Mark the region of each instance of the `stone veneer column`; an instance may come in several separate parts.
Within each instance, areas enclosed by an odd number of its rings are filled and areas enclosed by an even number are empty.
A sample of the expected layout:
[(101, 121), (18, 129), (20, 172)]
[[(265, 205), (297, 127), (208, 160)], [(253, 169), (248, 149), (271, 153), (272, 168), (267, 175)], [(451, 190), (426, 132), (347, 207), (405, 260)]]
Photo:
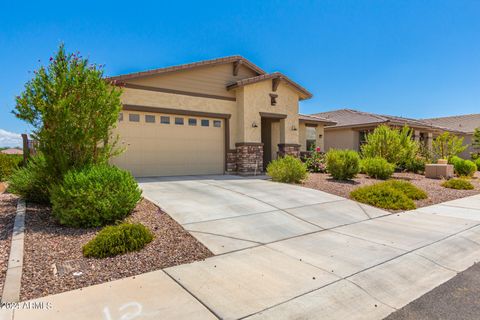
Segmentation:
[(252, 143), (244, 142), (242, 143), (236, 143), (236, 170), (239, 175), (248, 175), (263, 174), (263, 143)]
[(229, 173), (235, 173), (237, 170), (237, 150), (235, 149), (231, 150), (229, 150), (227, 151), (226, 160), (226, 172)]
[(297, 157), (301, 156), (300, 155), (300, 149), (301, 145), (299, 144), (292, 144), (280, 143), (282, 144), (278, 144), (279, 150), (279, 156), (283, 157), (283, 156), (287, 155), (291, 155)]

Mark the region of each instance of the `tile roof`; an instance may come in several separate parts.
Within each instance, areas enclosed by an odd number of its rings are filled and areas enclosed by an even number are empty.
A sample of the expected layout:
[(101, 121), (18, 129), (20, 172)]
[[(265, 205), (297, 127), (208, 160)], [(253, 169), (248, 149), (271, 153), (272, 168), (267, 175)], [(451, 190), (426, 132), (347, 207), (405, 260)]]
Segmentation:
[(258, 74), (266, 74), (266, 72), (259, 67), (243, 57), (238, 55), (230, 56), (208, 60), (204, 60), (197, 62), (179, 65), (161, 68), (138, 72), (120, 75), (116, 76), (108, 77), (107, 80), (116, 81), (121, 81), (139, 77), (155, 75), (170, 72), (206, 66), (216, 65), (230, 63), (239, 61), (245, 66), (249, 68)]
[(264, 74), (257, 76), (249, 78), (242, 79), (234, 82), (226, 86), (228, 90), (259, 82), (270, 79), (279, 79), (285, 81), (289, 85), (302, 94), (301, 100), (307, 99), (311, 99), (312, 95), (309, 91), (283, 74), (279, 72), (274, 72), (269, 74)]
[(468, 114), (466, 115), (459, 115), (455, 116), (434, 118), (426, 119), (422, 119), (422, 121), (430, 124), (444, 127), (449, 129), (454, 130), (462, 131), (466, 133), (473, 133), (476, 128), (480, 128), (480, 114)]
[(428, 128), (434, 130), (461, 132), (461, 131), (457, 129), (449, 128), (424, 121), (411, 118), (387, 115), (382, 115), (350, 109), (340, 109), (327, 112), (318, 113), (312, 115), (322, 117), (337, 122), (337, 125), (329, 126), (330, 128), (349, 127), (371, 125), (378, 125), (384, 123), (388, 123), (396, 125), (407, 125), (411, 127)]
[(299, 120), (301, 121), (312, 122), (316, 122), (321, 123), (327, 125), (333, 125), (337, 123), (333, 121), (328, 119), (317, 116), (309, 115), (299, 114)]

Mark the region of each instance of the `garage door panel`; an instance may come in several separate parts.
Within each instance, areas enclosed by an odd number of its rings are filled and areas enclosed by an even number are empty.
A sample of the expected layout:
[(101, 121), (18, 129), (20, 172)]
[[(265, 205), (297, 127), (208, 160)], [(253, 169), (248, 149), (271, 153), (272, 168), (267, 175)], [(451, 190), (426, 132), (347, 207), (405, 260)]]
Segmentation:
[[(146, 123), (144, 114), (140, 112), (130, 112), (140, 115), (140, 122), (129, 122), (128, 113), (124, 112), (123, 121), (119, 122), (116, 130), (120, 137), (120, 146), (125, 147), (126, 151), (111, 162), (130, 171), (136, 177), (153, 176), (186, 175), (205, 174), (224, 174), (225, 141), (224, 120), (220, 127), (213, 127), (213, 120), (219, 119), (195, 117), (186, 117), (170, 115), (170, 124), (160, 124), (160, 114), (155, 115), (155, 123)], [(184, 117), (184, 125), (175, 124), (175, 117)], [(188, 125), (188, 118), (197, 118), (197, 126)], [(201, 119), (210, 119), (208, 128), (201, 126)]]

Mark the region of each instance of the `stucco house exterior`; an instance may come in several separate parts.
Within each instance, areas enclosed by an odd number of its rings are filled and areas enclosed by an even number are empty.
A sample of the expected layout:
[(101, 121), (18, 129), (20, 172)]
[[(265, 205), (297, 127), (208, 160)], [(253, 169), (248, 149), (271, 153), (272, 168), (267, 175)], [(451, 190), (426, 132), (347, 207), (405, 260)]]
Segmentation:
[(110, 77), (109, 81), (123, 88), (122, 98), (123, 108), (116, 130), (120, 139), (120, 146), (125, 148), (125, 152), (114, 159), (113, 163), (132, 172), (136, 177), (235, 173), (243, 175), (260, 174), (271, 160), (282, 154), (297, 155), (313, 143), (324, 149), (324, 126), (335, 123), (319, 116), (308, 116), (299, 114), (299, 102), (311, 98), (313, 94), (280, 72), (268, 73), (241, 56), (232, 56), (223, 58)]
[(469, 114), (467, 115), (459, 115), (455, 116), (434, 118), (426, 119), (422, 119), (422, 121), (432, 125), (440, 126), (445, 128), (451, 131), (458, 131), (458, 135), (464, 138), (464, 143), (470, 145), (460, 156), (464, 158), (469, 158), (471, 153), (475, 152), (479, 152), (480, 150), (474, 150), (471, 145), (472, 141), (473, 134), (476, 128), (480, 128), (480, 114)]
[(314, 116), (321, 117), (336, 122), (336, 124), (324, 127), (324, 145), (327, 152), (330, 148), (343, 149), (349, 149), (359, 151), (361, 146), (365, 140), (366, 134), (372, 131), (378, 126), (382, 124), (400, 128), (406, 125), (414, 130), (413, 138), (421, 142), (429, 149), (434, 138), (445, 131), (449, 131), (458, 135), (462, 135), (465, 133), (457, 128), (451, 127), (445, 127), (439, 122), (435, 123), (434, 121), (428, 122), (427, 121), (388, 115), (382, 115), (349, 109), (341, 109), (314, 114)]

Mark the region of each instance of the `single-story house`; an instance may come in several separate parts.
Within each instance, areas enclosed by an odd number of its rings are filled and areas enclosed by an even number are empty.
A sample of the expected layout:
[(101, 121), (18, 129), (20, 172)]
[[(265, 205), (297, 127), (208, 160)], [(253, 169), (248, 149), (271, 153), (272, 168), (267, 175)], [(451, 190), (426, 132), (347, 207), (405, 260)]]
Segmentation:
[(327, 152), (330, 148), (343, 149), (350, 149), (359, 151), (361, 146), (365, 141), (366, 134), (372, 131), (378, 126), (383, 124), (400, 128), (406, 125), (414, 130), (413, 138), (419, 141), (429, 149), (434, 138), (447, 130), (459, 135), (464, 133), (454, 128), (448, 128), (441, 125), (427, 122), (422, 120), (386, 115), (382, 115), (349, 109), (340, 109), (327, 112), (318, 113), (313, 115), (336, 122), (336, 124), (324, 127), (324, 145)]
[(422, 121), (433, 125), (444, 127), (452, 131), (459, 131), (458, 135), (464, 138), (464, 143), (470, 145), (460, 156), (464, 158), (469, 158), (471, 153), (476, 152), (480, 152), (480, 150), (474, 150), (471, 145), (472, 141), (473, 134), (476, 128), (480, 128), (480, 114), (470, 114), (466, 115), (459, 115), (455, 116), (434, 118), (426, 119), (422, 119)]
[(7, 148), (9, 149), (4, 149), (0, 151), (0, 153), (12, 155), (23, 155), (23, 151), (21, 149), (17, 148)]
[(297, 155), (314, 143), (324, 149), (324, 126), (335, 122), (318, 116), (299, 115), (299, 101), (312, 98), (312, 94), (300, 85), (279, 72), (268, 73), (240, 55), (222, 58), (110, 77), (109, 81), (123, 88), (122, 99), (123, 108), (116, 130), (120, 138), (120, 146), (125, 147), (125, 152), (113, 159), (113, 163), (132, 172), (136, 177), (235, 173), (245, 175), (262, 173), (269, 162), (280, 154), (290, 154)]

